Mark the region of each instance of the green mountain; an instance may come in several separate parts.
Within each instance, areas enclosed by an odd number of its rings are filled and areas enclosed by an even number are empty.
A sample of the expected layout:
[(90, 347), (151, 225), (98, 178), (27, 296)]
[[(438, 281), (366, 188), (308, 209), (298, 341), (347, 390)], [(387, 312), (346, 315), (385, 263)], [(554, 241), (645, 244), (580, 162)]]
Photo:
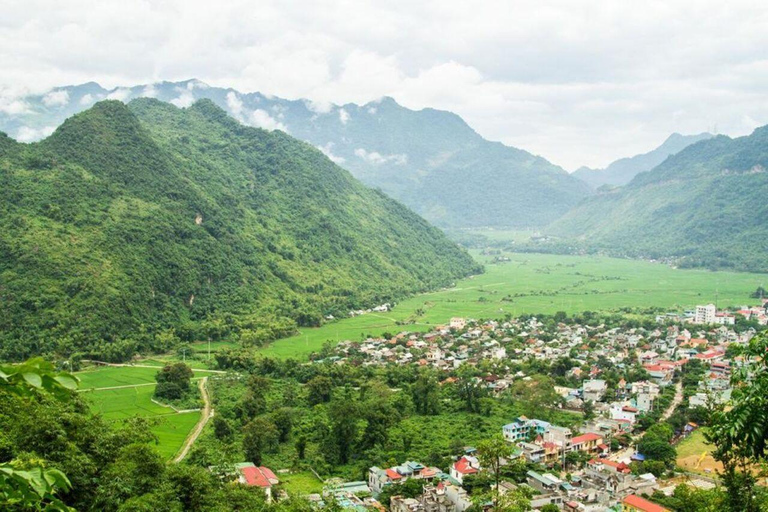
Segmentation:
[(297, 325), (318, 325), (326, 315), (345, 316), (351, 308), (370, 307), (413, 293), (448, 285), (456, 278), (480, 271), (469, 255), (417, 215), (380, 192), (365, 187), (312, 146), (279, 132), (243, 126), (206, 99), (184, 110), (156, 100), (142, 99), (128, 104), (106, 100), (67, 120), (49, 137), (37, 143), (22, 144), (0, 136), (0, 342), (0, 359), (19, 359), (35, 352), (81, 353), (116, 360), (128, 357), (140, 348), (159, 348), (176, 335), (183, 339), (230, 338), (259, 344), (289, 332)]
[(630, 182), (637, 174), (651, 170), (670, 156), (678, 153), (690, 145), (713, 136), (707, 132), (696, 135), (682, 135), (678, 133), (674, 133), (666, 139), (662, 145), (647, 153), (617, 160), (604, 169), (593, 169), (586, 167), (582, 167), (574, 172), (573, 176), (577, 177), (596, 189), (604, 185), (615, 186), (623, 186)]
[(305, 100), (287, 100), (258, 93), (244, 94), (234, 90), (212, 87), (195, 80), (105, 90), (95, 83), (59, 88), (42, 95), (25, 98), (23, 111), (16, 114), (0, 113), (0, 128), (20, 140), (35, 140), (50, 132), (66, 118), (103, 98), (130, 99), (149, 96), (181, 106), (189, 106), (197, 99), (208, 98), (244, 124), (284, 131), (317, 147), (367, 185), (380, 189), (440, 227), (451, 228), (491, 226), (502, 227), (541, 227), (554, 220), (591, 193), (589, 187), (557, 166), (528, 152), (484, 139), (455, 114), (434, 109), (410, 110), (387, 98), (361, 105), (318, 104)]
[(603, 192), (587, 199), (547, 229), (549, 234), (568, 238), (557, 245), (574, 245), (621, 255), (674, 259), (684, 266), (707, 266), (713, 268), (730, 268), (768, 272), (768, 223), (768, 171), (768, 126), (756, 130), (749, 136), (734, 139), (719, 136), (693, 144), (665, 161), (651, 171), (637, 175), (627, 186)]

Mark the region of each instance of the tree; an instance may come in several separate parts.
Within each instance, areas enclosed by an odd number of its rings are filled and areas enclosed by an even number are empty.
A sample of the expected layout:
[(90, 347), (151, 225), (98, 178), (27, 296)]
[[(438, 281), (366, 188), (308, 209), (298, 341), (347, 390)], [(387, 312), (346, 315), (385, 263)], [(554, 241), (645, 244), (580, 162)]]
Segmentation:
[(467, 412), (478, 413), (481, 411), (481, 400), (486, 394), (482, 381), (474, 377), (472, 371), (467, 367), (460, 367), (458, 374), (458, 380), (456, 384), (456, 391), (458, 396), (464, 403), (464, 407)]
[(493, 496), (494, 509), (498, 509), (499, 504), (500, 490), (499, 483), (500, 483), (502, 463), (511, 456), (512, 450), (511, 445), (501, 436), (494, 436), (494, 437), (480, 442), (477, 447), (478, 459), (482, 468), (492, 474), (494, 483)]
[(412, 397), (416, 412), (423, 415), (434, 415), (438, 414), (440, 407), (439, 399), (440, 393), (436, 379), (431, 372), (425, 371), (421, 371), (412, 388)]
[(333, 384), (330, 378), (325, 376), (317, 376), (307, 382), (306, 386), (308, 391), (307, 399), (310, 406), (316, 405), (322, 403), (326, 403), (331, 400)]
[(583, 411), (584, 421), (589, 421), (595, 417), (595, 411), (594, 404), (592, 400), (586, 400), (583, 405)]
[(720, 475), (727, 491), (726, 506), (730, 511), (756, 512), (762, 508), (756, 487), (756, 481), (752, 471), (754, 465), (766, 461), (768, 437), (768, 356), (768, 333), (764, 332), (752, 338), (741, 354), (745, 364), (732, 374), (731, 381), (733, 389), (729, 408), (722, 404), (715, 407), (711, 416), (711, 422), (706, 435), (707, 440), (716, 445), (712, 456), (723, 464), (723, 470)]
[(233, 432), (232, 428), (228, 421), (220, 415), (216, 415), (213, 420), (214, 434), (217, 439), (224, 441), (228, 441), (232, 438)]
[[(65, 512), (74, 511), (57, 497), (57, 493), (70, 491), (71, 482), (63, 472), (53, 468), (48, 468), (41, 460), (27, 461), (13, 460), (8, 463), (0, 463), (0, 506), (12, 509), (35, 509), (56, 512)], [(0, 390), (22, 397), (30, 397), (40, 394), (48, 394), (60, 400), (70, 400), (78, 382), (74, 376), (66, 373), (56, 373), (52, 365), (42, 359), (38, 358), (16, 366), (0, 366)]]
[(190, 390), (190, 383), (193, 373), (190, 367), (183, 363), (176, 363), (171, 365), (167, 365), (158, 372), (155, 377), (157, 384), (154, 394), (159, 398), (172, 399), (179, 399)]
[(263, 454), (273, 451), (278, 444), (279, 438), (279, 432), (272, 422), (264, 418), (256, 418), (243, 427), (243, 435), (242, 446), (247, 460), (261, 466)]
[(515, 402), (519, 404), (523, 414), (533, 417), (537, 416), (541, 417), (543, 410), (556, 406), (561, 400), (560, 396), (555, 392), (554, 386), (554, 382), (550, 377), (543, 375), (533, 375), (530, 380), (517, 380), (510, 389), (510, 395)]
[(273, 412), (270, 416), (271, 419), (279, 433), (279, 442), (285, 442), (290, 434), (293, 426), (293, 420), (294, 416), (292, 408), (283, 407)]

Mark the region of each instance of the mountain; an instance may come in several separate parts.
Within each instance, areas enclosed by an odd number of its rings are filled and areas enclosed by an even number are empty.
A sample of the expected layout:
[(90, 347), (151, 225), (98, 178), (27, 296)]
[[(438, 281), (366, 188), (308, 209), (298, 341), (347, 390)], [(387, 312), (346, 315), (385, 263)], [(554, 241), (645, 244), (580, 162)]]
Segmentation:
[(271, 132), (241, 125), (207, 99), (183, 109), (150, 98), (129, 102), (103, 101), (65, 121), (51, 136), (37, 143), (23, 144), (0, 136), (0, 325), (0, 360), (20, 359), (32, 352), (78, 353), (114, 360), (129, 358), (139, 348), (163, 349), (168, 339), (231, 339), (260, 344), (291, 331), (298, 325), (318, 325), (325, 315), (346, 315), (351, 308), (370, 307), (413, 293), (448, 285), (455, 279), (481, 270), (468, 254), (403, 205), (363, 185), (312, 146), (279, 131)]
[(455, 114), (434, 109), (410, 110), (387, 98), (361, 105), (351, 104), (342, 105), (320, 104), (304, 100), (287, 100), (256, 93), (242, 94), (232, 89), (216, 88), (194, 80), (106, 90), (93, 83), (55, 89), (44, 95), (27, 97), (15, 115), (0, 113), (0, 129), (22, 140), (35, 140), (48, 134), (66, 118), (102, 98), (128, 100), (139, 97), (153, 97), (184, 107), (201, 98), (208, 98), (244, 124), (284, 131), (317, 147), (367, 185), (380, 189), (440, 227), (452, 228), (485, 226), (514, 227), (543, 226), (556, 219), (590, 193), (589, 187), (557, 166), (528, 152), (485, 140)]
[(612, 163), (606, 169), (593, 169), (586, 167), (582, 167), (575, 171), (572, 175), (582, 180), (595, 189), (604, 185), (615, 186), (623, 186), (630, 182), (637, 174), (651, 170), (670, 156), (676, 154), (692, 144), (713, 137), (708, 133), (703, 133), (696, 135), (682, 135), (678, 133), (674, 133), (665, 140), (663, 144), (650, 152), (627, 158), (620, 159)]
[(768, 225), (766, 221), (768, 216), (768, 126), (756, 130), (749, 136), (733, 139), (721, 135), (691, 145), (650, 171), (639, 174), (625, 187), (606, 191), (589, 198), (546, 229), (549, 234), (567, 238), (562, 244), (569, 244), (574, 240), (581, 246), (621, 255), (676, 259), (682, 266), (703, 266), (767, 272), (768, 268)]

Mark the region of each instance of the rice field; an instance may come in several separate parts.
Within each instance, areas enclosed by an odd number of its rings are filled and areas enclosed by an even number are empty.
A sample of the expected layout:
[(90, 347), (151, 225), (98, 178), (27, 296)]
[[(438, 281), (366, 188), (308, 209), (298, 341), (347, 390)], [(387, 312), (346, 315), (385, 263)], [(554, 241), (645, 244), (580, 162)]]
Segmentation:
[(445, 323), (453, 316), (473, 318), (499, 318), (508, 313), (514, 315), (558, 312), (607, 311), (628, 307), (659, 307), (678, 310), (716, 301), (722, 306), (750, 303), (749, 293), (768, 281), (768, 275), (732, 272), (714, 272), (706, 270), (681, 270), (662, 264), (644, 261), (604, 257), (515, 253), (502, 253), (509, 261), (494, 263), (495, 256), (485, 256), (474, 250), (472, 256), (485, 265), (486, 273), (458, 281), (453, 288), (418, 295), (401, 302), (391, 311), (341, 319), (318, 328), (304, 328), (295, 336), (277, 341), (262, 350), (263, 355), (281, 358), (293, 357), (302, 358), (320, 349), (327, 340), (333, 342), (404, 330), (424, 331)]

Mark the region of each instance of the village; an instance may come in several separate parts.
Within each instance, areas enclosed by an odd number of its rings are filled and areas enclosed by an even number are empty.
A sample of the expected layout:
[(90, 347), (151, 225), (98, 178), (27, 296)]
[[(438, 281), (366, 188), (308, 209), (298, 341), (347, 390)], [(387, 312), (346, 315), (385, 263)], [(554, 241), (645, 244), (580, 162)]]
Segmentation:
[[(741, 362), (731, 348), (746, 344), (755, 334), (755, 328), (736, 329), (738, 316), (762, 326), (768, 322), (768, 299), (760, 304), (722, 312), (710, 304), (686, 312), (655, 315), (652, 324), (622, 328), (602, 322), (542, 321), (533, 316), (495, 321), (480, 321), (458, 318), (424, 333), (402, 332), (385, 337), (341, 342), (311, 363), (382, 367), (390, 365), (430, 368), (445, 375), (441, 385), (451, 383), (458, 368), (482, 366), (493, 370), (473, 379), (491, 396), (498, 396), (533, 380), (526, 370), (538, 364), (550, 364), (558, 408), (581, 416), (577, 428), (562, 426), (531, 416), (510, 417), (508, 423), (498, 425), (498, 435), (508, 446), (500, 465), (515, 468), (519, 477), (497, 480), (492, 486), (500, 495), (523, 492), (533, 510), (661, 512), (668, 509), (648, 499), (655, 494), (671, 496), (682, 477), (688, 485), (708, 490), (718, 484), (711, 469), (677, 467), (673, 459), (641, 451), (646, 432), (652, 433), (657, 423), (669, 424), (672, 435), (661, 444), (675, 445), (700, 428), (696, 420), (710, 408), (726, 402), (731, 394), (730, 374)], [(468, 488), (487, 471), (477, 447), (465, 446), (447, 467), (432, 466), (409, 459), (390, 467), (370, 467), (365, 481), (334, 481), (308, 497), (319, 509), (332, 502), (351, 510), (387, 509), (378, 498), (386, 493), (392, 512), (463, 512), (476, 504)], [(240, 482), (263, 487), (271, 496), (271, 488), (279, 489), (279, 478), (269, 469), (250, 465), (242, 466)], [(397, 492), (409, 481), (420, 481), (418, 492)]]

